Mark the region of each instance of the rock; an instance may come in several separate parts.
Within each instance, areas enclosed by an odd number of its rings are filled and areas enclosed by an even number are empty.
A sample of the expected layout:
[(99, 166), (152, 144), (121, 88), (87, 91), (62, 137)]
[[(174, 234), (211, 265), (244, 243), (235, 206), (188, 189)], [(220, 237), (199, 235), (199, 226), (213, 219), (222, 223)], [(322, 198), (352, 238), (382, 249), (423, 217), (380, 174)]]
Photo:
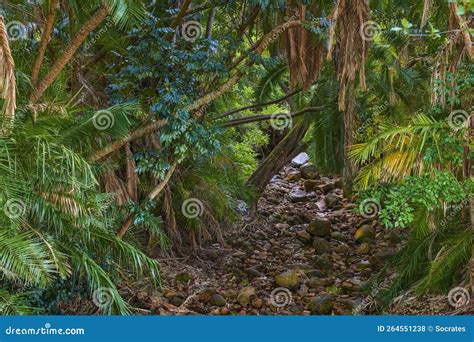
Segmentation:
[(315, 190), (317, 187), (319, 183), (318, 181), (309, 179), (304, 181), (303, 185), (306, 191), (310, 192)]
[(294, 271), (287, 271), (275, 276), (275, 283), (279, 286), (289, 288), (295, 287), (300, 284), (299, 283), (299, 276), (298, 272), (293, 270)]
[(362, 243), (358, 248), (358, 250), (357, 248), (358, 253), (363, 254), (367, 254), (369, 253), (371, 248), (370, 249), (370, 244), (369, 244), (366, 242)]
[(301, 172), (299, 171), (293, 171), (289, 173), (287, 178), (289, 182), (299, 181), (297, 180), (301, 179)]
[(263, 305), (263, 300), (259, 298), (255, 298), (251, 300), (251, 306), (256, 309), (261, 309)]
[(251, 279), (264, 276), (261, 272), (254, 268), (248, 268), (245, 270), (247, 274)]
[(344, 187), (344, 183), (342, 179), (339, 179), (334, 182), (334, 187), (338, 189), (343, 189)]
[(365, 260), (363, 260), (359, 262), (356, 267), (356, 270), (361, 271), (370, 267), (370, 265), (369, 261)]
[(333, 190), (334, 190), (334, 185), (332, 183), (329, 183), (322, 185), (318, 187), (321, 192), (325, 194), (327, 194)]
[(302, 202), (306, 202), (307, 201), (311, 198), (308, 193), (302, 190), (295, 188), (290, 191), (289, 196), (290, 201), (294, 203)]
[(357, 208), (357, 205), (353, 203), (346, 203), (348, 204), (344, 204), (344, 208), (348, 210), (353, 210)]
[(227, 300), (232, 300), (230, 301), (236, 300), (239, 294), (238, 291), (230, 289), (231, 290), (225, 290), (221, 291), (221, 295)]
[(309, 157), (307, 153), (303, 152), (302, 152), (292, 159), (291, 162), (294, 166), (299, 166), (303, 165), (309, 161)]
[(315, 165), (311, 163), (307, 163), (303, 165), (300, 168), (302, 178), (307, 179), (315, 179), (319, 177), (319, 173), (318, 173), (316, 165)]
[(296, 232), (296, 238), (300, 241), (306, 244), (309, 244), (311, 241), (311, 235), (305, 230), (301, 231)]
[(243, 216), (244, 216), (248, 215), (249, 211), (249, 207), (248, 207), (247, 203), (241, 200), (237, 200), (237, 205), (236, 209), (239, 214)]
[(210, 300), (210, 304), (214, 306), (220, 307), (224, 307), (226, 305), (226, 301), (224, 297), (222, 295), (218, 294), (215, 294), (211, 296)]
[(374, 266), (377, 266), (381, 264), (393, 255), (393, 252), (389, 251), (381, 251), (374, 253), (369, 259), (370, 264)]
[(324, 278), (315, 277), (308, 279), (306, 283), (307, 284), (309, 288), (313, 288), (324, 287), (330, 285), (332, 282), (333, 281), (329, 278)]
[(392, 229), (386, 236), (392, 243), (396, 244), (400, 242), (402, 240), (398, 231), (394, 229)]
[(314, 248), (316, 253), (321, 254), (330, 253), (331, 251), (331, 247), (330, 243), (326, 240), (322, 238), (318, 237), (315, 237), (313, 243), (313, 248)]
[(255, 289), (252, 287), (244, 287), (246, 288), (242, 288), (239, 293), (237, 299), (238, 303), (243, 306), (247, 306), (250, 303), (251, 297), (255, 295)]
[(318, 218), (316, 218), (306, 227), (306, 231), (312, 235), (321, 237), (325, 237), (330, 236), (331, 230), (331, 223), (329, 220)]
[(340, 198), (337, 196), (333, 194), (328, 194), (324, 199), (325, 204), (328, 209), (332, 209), (336, 207), (339, 203), (340, 202)]
[(326, 315), (332, 314), (331, 313), (334, 305), (333, 300), (333, 296), (329, 295), (322, 295), (314, 298), (309, 302), (306, 308), (308, 310), (313, 314)]
[(340, 241), (345, 241), (347, 239), (345, 235), (340, 232), (331, 232), (331, 234), (330, 234), (332, 239)]
[(171, 289), (165, 289), (163, 292), (163, 296), (166, 298), (171, 298), (179, 295), (178, 294), (176, 291), (175, 291)]
[(318, 269), (321, 270), (325, 271), (330, 270), (333, 268), (332, 262), (327, 254), (322, 254), (324, 255), (319, 255), (315, 256), (315, 259), (313, 263), (313, 266)]
[(169, 303), (177, 307), (181, 306), (185, 299), (183, 297), (179, 296), (176, 296), (169, 299)]
[(317, 278), (321, 278), (325, 276), (325, 275), (321, 270), (317, 269), (314, 269), (310, 270), (305, 272), (305, 273), (308, 277)]
[(177, 274), (175, 278), (176, 281), (180, 282), (187, 283), (191, 280), (192, 280), (192, 275), (190, 273), (184, 272), (180, 272), (182, 273)]
[(375, 232), (374, 228), (370, 225), (364, 225), (357, 229), (357, 230), (354, 236), (355, 236), (355, 240), (358, 242), (363, 242), (369, 240), (371, 240), (375, 238)]

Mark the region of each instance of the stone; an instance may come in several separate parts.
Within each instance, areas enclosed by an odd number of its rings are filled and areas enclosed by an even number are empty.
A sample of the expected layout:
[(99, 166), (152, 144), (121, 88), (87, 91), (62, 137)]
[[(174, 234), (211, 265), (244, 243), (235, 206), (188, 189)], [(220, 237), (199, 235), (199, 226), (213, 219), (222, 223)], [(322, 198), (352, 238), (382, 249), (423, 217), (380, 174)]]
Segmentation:
[(319, 182), (315, 180), (314, 180), (309, 179), (304, 181), (303, 185), (306, 191), (310, 192), (315, 190), (318, 186)]
[(299, 171), (293, 171), (289, 173), (287, 177), (288, 181), (292, 182), (297, 181), (300, 179), (301, 179), (301, 172)]
[(307, 153), (303, 152), (302, 152), (292, 159), (291, 162), (294, 166), (299, 166), (303, 165), (309, 161), (309, 157)]
[(314, 248), (316, 253), (321, 254), (330, 253), (331, 251), (331, 247), (330, 243), (326, 240), (322, 238), (318, 237), (315, 237), (313, 241), (313, 248)]
[(361, 271), (370, 267), (370, 265), (369, 261), (365, 260), (363, 260), (359, 262), (356, 267), (356, 270)]
[(357, 229), (357, 230), (354, 235), (357, 242), (364, 242), (368, 240), (373, 240), (375, 237), (375, 229), (370, 225), (364, 225)]
[(255, 296), (255, 289), (252, 287), (244, 287), (246, 288), (242, 288), (239, 293), (237, 299), (238, 303), (242, 306), (247, 306), (250, 302), (252, 296)]
[(385, 261), (392, 256), (393, 256), (393, 252), (389, 251), (381, 251), (374, 253), (369, 259), (370, 265), (377, 266), (381, 264)]
[(319, 295), (321, 296), (317, 296), (310, 301), (307, 306), (306, 309), (310, 311), (312, 314), (327, 315), (331, 314), (332, 310), (334, 306), (333, 297), (332, 295)]
[(333, 190), (334, 190), (334, 185), (332, 183), (329, 183), (322, 185), (318, 187), (321, 192), (325, 194), (327, 194)]
[(336, 232), (338, 231), (334, 232), (330, 232), (332, 233), (330, 234), (332, 239), (340, 241), (345, 241), (347, 239), (345, 235), (340, 232)]
[(317, 269), (327, 271), (325, 270), (330, 270), (334, 267), (333, 266), (332, 262), (327, 254), (322, 254), (324, 255), (319, 255), (315, 256), (314, 263), (313, 261), (313, 266)]
[(336, 207), (340, 202), (340, 198), (337, 196), (333, 194), (328, 194), (324, 199), (325, 204), (328, 209), (332, 209)]
[(318, 173), (316, 165), (312, 163), (307, 163), (303, 165), (300, 168), (302, 178), (307, 179), (315, 179), (319, 177), (319, 173)]
[(307, 192), (304, 191), (296, 188), (297, 189), (292, 189), (289, 194), (289, 198), (291, 202), (295, 203), (302, 202), (307, 202), (310, 198), (310, 197)]
[(332, 282), (333, 281), (329, 278), (324, 278), (314, 277), (307, 280), (306, 283), (307, 284), (309, 288), (313, 288), (315, 289), (319, 287), (324, 287), (330, 285)]
[(254, 268), (248, 268), (245, 270), (247, 274), (251, 279), (264, 276), (261, 272)]
[(391, 229), (389, 233), (385, 236), (393, 243), (396, 244), (402, 241), (402, 239), (398, 231), (394, 229)]
[(296, 232), (296, 238), (300, 241), (306, 244), (309, 244), (311, 241), (311, 235), (305, 230), (301, 231)]
[(192, 280), (192, 275), (186, 272), (182, 272), (178, 274), (177, 274), (175, 278), (176, 281), (180, 282), (187, 283), (191, 280)]
[(183, 297), (179, 296), (176, 296), (169, 299), (169, 303), (177, 307), (181, 306), (185, 299)]
[(358, 253), (363, 254), (367, 254), (369, 253), (371, 248), (370, 249), (370, 244), (369, 244), (366, 242), (362, 243), (358, 248), (358, 250), (357, 248)]
[(210, 304), (214, 306), (220, 307), (224, 307), (226, 305), (226, 301), (224, 297), (222, 295), (218, 294), (215, 294), (211, 296), (210, 300)]
[(225, 290), (221, 291), (221, 295), (227, 300), (232, 300), (230, 301), (236, 300), (239, 294), (238, 291), (230, 289), (229, 290)]
[(255, 298), (251, 300), (251, 306), (256, 309), (261, 309), (263, 305), (263, 300), (259, 298)]
[(287, 271), (282, 273), (275, 276), (275, 283), (279, 286), (288, 288), (292, 288), (298, 286), (299, 284), (299, 275), (297, 271), (293, 270), (291, 271)]
[(344, 187), (344, 183), (342, 179), (339, 179), (334, 182), (334, 187), (338, 189), (343, 189)]
[(331, 222), (328, 220), (320, 218), (316, 218), (306, 227), (306, 231), (312, 235), (320, 237), (325, 237), (330, 236), (331, 230)]

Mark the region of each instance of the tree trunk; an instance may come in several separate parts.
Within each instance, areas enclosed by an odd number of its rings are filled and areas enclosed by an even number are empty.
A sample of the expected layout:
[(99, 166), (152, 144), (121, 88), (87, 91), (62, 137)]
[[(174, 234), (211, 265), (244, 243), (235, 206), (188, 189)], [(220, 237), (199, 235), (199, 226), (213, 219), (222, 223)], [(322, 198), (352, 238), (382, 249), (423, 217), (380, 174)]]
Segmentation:
[(259, 166), (250, 177), (247, 182), (248, 185), (254, 188), (257, 192), (260, 195), (275, 173), (276, 173), (298, 153), (301, 152), (304, 146), (301, 142), (309, 127), (309, 122), (303, 119), (296, 122), (294, 126), (286, 136), (278, 144)]
[(34, 90), (30, 98), (30, 103), (34, 103), (38, 101), (47, 89), (57, 77), (74, 55), (78, 49), (86, 39), (89, 33), (93, 31), (104, 21), (108, 14), (108, 10), (105, 6), (101, 6), (89, 21), (85, 23), (72, 39), (61, 56), (53, 65), (48, 73), (39, 83)]
[(348, 155), (349, 149), (354, 143), (354, 137), (353, 133), (355, 130), (356, 116), (354, 86), (348, 86), (347, 102), (347, 106), (344, 112), (344, 144), (343, 148), (344, 164), (343, 172), (344, 188), (344, 192), (346, 196), (350, 195), (352, 192), (352, 181), (356, 170), (354, 163), (350, 159)]
[(32, 81), (33, 86), (36, 86), (38, 79), (40, 69), (43, 62), (47, 46), (49, 42), (55, 19), (58, 1), (59, 0), (51, 0), (49, 13), (47, 19), (46, 23), (44, 27), (40, 43), (38, 54), (35, 60), (32, 70), (31, 83)]

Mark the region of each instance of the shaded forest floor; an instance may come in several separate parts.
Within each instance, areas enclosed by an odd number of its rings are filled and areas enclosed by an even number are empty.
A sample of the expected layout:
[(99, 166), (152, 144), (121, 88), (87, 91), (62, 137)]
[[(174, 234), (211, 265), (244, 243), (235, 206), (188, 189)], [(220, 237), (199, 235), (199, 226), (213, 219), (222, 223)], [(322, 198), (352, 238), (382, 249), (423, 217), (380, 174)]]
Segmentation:
[(361, 287), (403, 243), (405, 231), (389, 231), (378, 225), (376, 220), (359, 216), (354, 211), (355, 205), (344, 197), (340, 179), (321, 176), (311, 169), (303, 170), (304, 180), (298, 165), (293, 164), (288, 166), (272, 179), (258, 203), (258, 211), (254, 216), (243, 215), (240, 221), (225, 231), (226, 246), (208, 245), (200, 251), (199, 256), (193, 255), (183, 258), (159, 260), (163, 268), (165, 287), (163, 293), (151, 292), (144, 287), (133, 296), (134, 307), (143, 308), (143, 313), (167, 315), (182, 314), (205, 314), (298, 315), (321, 314), (349, 315), (354, 314), (468, 314), (470, 309), (456, 310), (449, 306), (446, 295), (422, 298), (402, 297), (385, 312), (367, 295), (377, 293), (380, 289), (374, 288), (364, 291)]

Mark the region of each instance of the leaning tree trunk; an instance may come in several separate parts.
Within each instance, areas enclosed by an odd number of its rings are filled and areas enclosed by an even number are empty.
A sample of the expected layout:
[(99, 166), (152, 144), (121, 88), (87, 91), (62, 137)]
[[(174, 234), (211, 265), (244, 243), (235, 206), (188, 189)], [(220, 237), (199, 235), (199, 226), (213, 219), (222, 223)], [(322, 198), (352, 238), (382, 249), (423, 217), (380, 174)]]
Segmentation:
[(356, 169), (354, 164), (348, 155), (349, 149), (354, 143), (354, 134), (356, 122), (355, 101), (354, 87), (355, 86), (351, 85), (348, 90), (347, 106), (344, 112), (344, 143), (343, 147), (344, 165), (343, 171), (344, 189), (345, 195), (348, 196), (352, 193), (352, 182)]
[(271, 179), (274, 174), (275, 174), (298, 153), (301, 152), (304, 146), (301, 141), (309, 127), (309, 121), (302, 119), (296, 122), (294, 126), (290, 131), (277, 145), (258, 167), (250, 177), (247, 182), (247, 184), (256, 190), (258, 195), (262, 194), (264, 189)]

